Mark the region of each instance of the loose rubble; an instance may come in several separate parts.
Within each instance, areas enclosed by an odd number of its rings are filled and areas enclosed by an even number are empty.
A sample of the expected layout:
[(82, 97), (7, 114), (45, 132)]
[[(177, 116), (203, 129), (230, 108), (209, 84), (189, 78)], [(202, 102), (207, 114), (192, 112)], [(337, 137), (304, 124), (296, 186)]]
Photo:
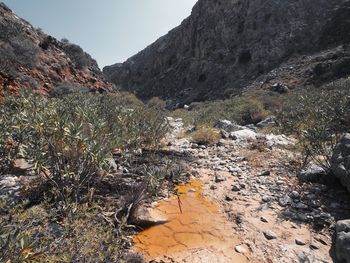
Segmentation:
[[(242, 126), (239, 130), (233, 131), (238, 126), (222, 119), (215, 126), (221, 130), (223, 138), (217, 145), (201, 146), (192, 143), (190, 138), (173, 140), (168, 148), (172, 151), (185, 153), (192, 156), (193, 160), (190, 164), (194, 172), (206, 185), (205, 196), (220, 204), (223, 212), (232, 223), (232, 231), (242, 238), (241, 242), (249, 247), (248, 251), (242, 251), (240, 246), (236, 247), (242, 254), (248, 253), (249, 258), (261, 262), (285, 263), (294, 262), (332, 262), (330, 251), (332, 244), (333, 229), (337, 219), (350, 217), (350, 198), (346, 190), (337, 186), (329, 187), (314, 179), (326, 172), (318, 166), (313, 165), (298, 173), (299, 167), (295, 166), (297, 155), (293, 148), (297, 140), (283, 135), (264, 134)], [(228, 137), (224, 136), (228, 132)]]

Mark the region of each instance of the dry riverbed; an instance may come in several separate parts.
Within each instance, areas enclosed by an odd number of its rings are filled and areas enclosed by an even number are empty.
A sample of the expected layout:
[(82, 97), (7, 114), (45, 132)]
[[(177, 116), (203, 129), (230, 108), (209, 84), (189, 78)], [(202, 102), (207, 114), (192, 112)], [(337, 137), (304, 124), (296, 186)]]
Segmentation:
[[(246, 140), (221, 140), (220, 144), (207, 147), (191, 143), (188, 138), (179, 138), (173, 134), (169, 139), (168, 150), (191, 154), (194, 160), (189, 163), (192, 180), (188, 185), (179, 187), (179, 198), (175, 197), (155, 203), (153, 208), (169, 219), (166, 224), (155, 226), (140, 233), (134, 238), (135, 250), (144, 254), (150, 262), (269, 262), (273, 263), (306, 262), (332, 262), (332, 236), (335, 221), (349, 216), (349, 197), (344, 189), (315, 183), (300, 183), (297, 177), (297, 157), (292, 147), (286, 147), (266, 141)], [(181, 131), (181, 123), (175, 123), (174, 133)]]

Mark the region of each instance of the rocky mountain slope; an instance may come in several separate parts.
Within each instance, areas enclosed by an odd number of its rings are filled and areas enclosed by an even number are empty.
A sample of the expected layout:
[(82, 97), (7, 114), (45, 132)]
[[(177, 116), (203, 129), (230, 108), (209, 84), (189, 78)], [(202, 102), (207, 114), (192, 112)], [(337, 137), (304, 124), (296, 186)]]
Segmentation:
[(101, 91), (111, 89), (112, 85), (105, 80), (95, 60), (94, 60), (78, 46), (70, 43), (68, 41), (62, 42), (44, 33), (40, 29), (36, 29), (26, 21), (20, 18), (15, 14), (4, 4), (0, 2), (0, 95), (7, 91), (16, 91), (21, 88), (25, 88), (32, 89), (44, 94), (48, 93), (54, 88), (64, 83), (66, 85), (82, 86)]
[(236, 93), (247, 87), (270, 87), (277, 83), (282, 83), (292, 89), (300, 85), (320, 84), (350, 74), (350, 19), (350, 2), (346, 0), (303, 0), (287, 1), (265, 0), (199, 0), (194, 7), (191, 15), (179, 26), (136, 55), (124, 62), (103, 68), (105, 75), (118, 86), (135, 93), (143, 99), (158, 96), (180, 104), (220, 98)]

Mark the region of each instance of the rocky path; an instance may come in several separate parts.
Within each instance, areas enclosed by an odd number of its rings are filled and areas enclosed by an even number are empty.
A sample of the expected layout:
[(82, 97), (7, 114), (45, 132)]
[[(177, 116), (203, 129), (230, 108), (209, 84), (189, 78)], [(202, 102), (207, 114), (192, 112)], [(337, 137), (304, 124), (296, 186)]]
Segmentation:
[[(189, 138), (179, 138), (177, 134), (183, 127), (181, 120), (171, 120), (174, 132), (168, 141), (169, 150), (188, 153), (194, 157), (190, 164), (192, 176), (203, 183), (203, 195), (208, 201), (218, 205), (221, 216), (225, 217), (225, 222), (218, 220), (216, 224), (229, 224), (229, 234), (235, 237), (236, 241), (231, 243), (231, 249), (243, 256), (247, 262), (272, 262), (276, 263), (293, 262), (332, 262), (332, 234), (335, 221), (342, 218), (345, 214), (349, 214), (349, 199), (347, 193), (342, 189), (331, 189), (324, 185), (313, 183), (300, 183), (295, 169), (296, 155), (293, 151), (293, 142), (284, 137), (259, 135), (255, 134), (252, 139), (250, 131), (248, 137), (243, 136), (233, 139), (222, 139), (218, 145), (210, 146), (197, 145), (191, 142)], [(193, 254), (187, 251), (174, 255), (165, 254), (162, 262), (208, 262), (202, 259), (206, 257), (207, 249), (199, 249)], [(210, 262), (242, 262), (233, 260), (222, 261), (221, 252), (211, 250)]]

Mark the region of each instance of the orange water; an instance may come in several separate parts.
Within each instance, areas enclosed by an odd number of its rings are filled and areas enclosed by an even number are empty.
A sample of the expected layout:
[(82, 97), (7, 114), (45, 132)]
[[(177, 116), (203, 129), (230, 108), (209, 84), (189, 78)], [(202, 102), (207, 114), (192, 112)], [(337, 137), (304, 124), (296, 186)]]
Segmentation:
[(217, 262), (246, 262), (245, 257), (234, 252), (234, 246), (238, 244), (238, 239), (232, 236), (232, 228), (229, 226), (216, 205), (206, 200), (203, 196), (202, 182), (198, 180), (194, 180), (189, 183), (177, 188), (181, 198), (174, 197), (167, 200), (161, 201), (155, 210), (167, 218), (168, 222), (164, 224), (155, 226), (141, 232), (134, 237), (134, 245), (135, 249), (143, 254), (148, 260), (155, 259), (160, 259), (166, 256), (173, 257), (189, 255), (193, 255), (194, 251), (206, 251), (210, 254), (218, 257), (222, 257), (224, 261), (214, 261)]

